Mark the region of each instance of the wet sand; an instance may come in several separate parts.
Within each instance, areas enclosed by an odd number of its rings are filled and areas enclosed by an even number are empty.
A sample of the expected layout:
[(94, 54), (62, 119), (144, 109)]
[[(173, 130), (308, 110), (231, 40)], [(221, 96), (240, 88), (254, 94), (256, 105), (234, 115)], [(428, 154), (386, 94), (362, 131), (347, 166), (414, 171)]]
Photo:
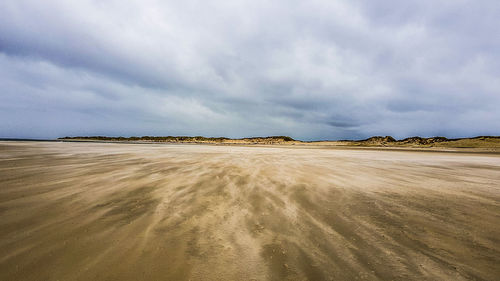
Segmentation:
[(404, 151), (191, 145), (12, 142), (0, 142), (0, 280), (364, 280), (500, 280), (500, 155)]

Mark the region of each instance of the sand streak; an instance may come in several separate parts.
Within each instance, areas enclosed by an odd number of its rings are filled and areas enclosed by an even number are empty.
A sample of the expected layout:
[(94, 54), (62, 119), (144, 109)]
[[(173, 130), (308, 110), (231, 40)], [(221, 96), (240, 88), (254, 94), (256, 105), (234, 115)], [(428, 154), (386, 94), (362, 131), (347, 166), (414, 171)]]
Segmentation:
[(186, 145), (156, 145), (75, 143), (0, 142), (0, 280), (362, 280), (498, 280), (500, 273), (500, 155), (335, 149)]

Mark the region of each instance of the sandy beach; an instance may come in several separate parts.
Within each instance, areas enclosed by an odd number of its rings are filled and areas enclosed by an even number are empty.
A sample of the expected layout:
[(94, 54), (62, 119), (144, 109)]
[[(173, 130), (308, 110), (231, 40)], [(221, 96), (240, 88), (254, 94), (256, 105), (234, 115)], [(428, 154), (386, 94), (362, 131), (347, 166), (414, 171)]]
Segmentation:
[(0, 142), (0, 280), (353, 280), (499, 280), (500, 274), (500, 154), (372, 150), (341, 148), (217, 146), (207, 145), (29, 142), (7, 142)]

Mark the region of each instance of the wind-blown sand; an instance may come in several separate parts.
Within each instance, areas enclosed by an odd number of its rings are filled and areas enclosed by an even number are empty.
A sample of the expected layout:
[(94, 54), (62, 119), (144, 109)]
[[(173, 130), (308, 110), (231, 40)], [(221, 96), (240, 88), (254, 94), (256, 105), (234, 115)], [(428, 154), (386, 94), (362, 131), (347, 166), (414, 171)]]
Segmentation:
[(15, 142), (0, 142), (0, 280), (362, 280), (500, 280), (500, 154), (483, 154), (304, 148), (182, 145)]

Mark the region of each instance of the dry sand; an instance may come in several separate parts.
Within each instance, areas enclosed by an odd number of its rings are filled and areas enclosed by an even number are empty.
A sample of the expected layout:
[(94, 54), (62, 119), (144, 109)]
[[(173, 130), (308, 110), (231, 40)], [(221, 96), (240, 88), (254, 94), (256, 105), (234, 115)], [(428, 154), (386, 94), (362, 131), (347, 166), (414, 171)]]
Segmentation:
[(21, 142), (0, 142), (0, 280), (357, 280), (500, 280), (500, 155), (457, 153), (230, 146)]

